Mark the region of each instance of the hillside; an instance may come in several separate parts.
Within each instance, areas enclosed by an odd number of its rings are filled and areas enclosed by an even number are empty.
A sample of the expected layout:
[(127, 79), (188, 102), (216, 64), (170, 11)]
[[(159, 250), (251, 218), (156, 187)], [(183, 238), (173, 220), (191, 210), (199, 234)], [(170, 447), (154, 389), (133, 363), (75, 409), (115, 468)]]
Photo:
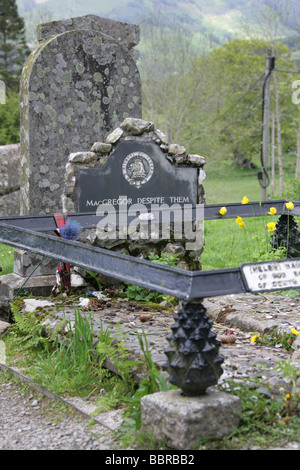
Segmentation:
[(84, 0), (67, 0), (63, 2), (59, 0), (17, 0), (19, 14), (25, 18), (27, 33), (27, 38), (34, 48), (35, 32), (37, 24), (65, 18), (93, 14), (121, 21), (138, 24), (155, 22), (159, 12), (171, 26), (174, 21), (179, 23), (185, 28), (187, 33), (198, 38), (204, 35), (214, 44), (221, 44), (240, 34), (241, 29), (249, 22), (255, 23), (252, 16), (257, 14), (257, 6), (268, 5), (274, 5), (283, 13), (282, 17), (287, 27), (285, 36), (290, 36), (291, 29), (298, 32), (300, 23), (300, 3), (296, 0), (209, 0), (157, 0)]
[(208, 2), (204, 0), (143, 0), (103, 0), (87, 0), (83, 3), (82, 0), (67, 0), (63, 2), (60, 0), (17, 0), (19, 14), (25, 18), (27, 23), (33, 20), (41, 19), (41, 22), (69, 17), (74, 17), (89, 14), (93, 14), (117, 20), (138, 24), (142, 21), (151, 19), (151, 12), (160, 12), (166, 15), (169, 20), (178, 20), (193, 32), (208, 32), (222, 41), (224, 38), (229, 39), (232, 34), (239, 30), (241, 18), (246, 17), (249, 8), (250, 0), (212, 0)]

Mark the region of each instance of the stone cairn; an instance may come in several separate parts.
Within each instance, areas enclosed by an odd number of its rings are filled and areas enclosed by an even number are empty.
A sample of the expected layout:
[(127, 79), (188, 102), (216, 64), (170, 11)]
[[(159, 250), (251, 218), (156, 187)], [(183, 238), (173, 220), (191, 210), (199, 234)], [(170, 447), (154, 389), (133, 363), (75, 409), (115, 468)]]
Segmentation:
[[(186, 148), (178, 144), (170, 144), (165, 134), (155, 127), (154, 123), (140, 119), (128, 117), (112, 132), (106, 138), (104, 142), (95, 142), (92, 146), (90, 151), (71, 153), (66, 166), (65, 181), (65, 189), (62, 201), (63, 212), (78, 213), (77, 184), (77, 169), (94, 168), (104, 168), (117, 145), (123, 141), (148, 142), (155, 143), (163, 152), (164, 156), (174, 167), (193, 167), (198, 169), (198, 204), (204, 203), (205, 197), (202, 183), (206, 176), (204, 170), (205, 160), (203, 156), (187, 153)], [(200, 257), (203, 250), (203, 245), (197, 250), (189, 252), (185, 250), (186, 239), (178, 240), (171, 239), (167, 240), (158, 239), (144, 240), (131, 240), (129, 235), (127, 239), (103, 240), (97, 236), (97, 228), (82, 233), (78, 241), (85, 241), (91, 245), (109, 249), (129, 255), (147, 259), (150, 251), (160, 256), (164, 252), (178, 255), (180, 268), (194, 270), (201, 269)], [(196, 229), (203, 232), (203, 221), (198, 221)]]
[[(175, 318), (176, 322), (167, 338), (170, 343), (166, 351), (168, 362), (165, 367), (170, 374), (171, 382), (181, 388), (186, 395), (197, 395), (204, 394), (207, 388), (217, 383), (219, 376), (223, 373), (220, 365), (223, 360), (218, 354), (220, 344), (211, 328), (212, 323), (206, 315), (206, 311), (200, 300), (192, 303), (182, 302), (181, 308)], [(170, 144), (165, 134), (155, 127), (155, 123), (128, 117), (114, 131), (109, 134), (104, 142), (95, 142), (89, 152), (78, 152), (70, 154), (66, 167), (65, 184), (65, 191), (63, 197), (63, 211), (76, 213), (78, 208), (77, 173), (79, 169), (96, 168), (104, 168), (113, 152), (116, 145), (122, 141), (153, 142), (163, 151), (163, 156), (174, 166), (196, 167), (198, 171), (198, 192), (197, 203), (204, 203), (205, 199), (202, 183), (205, 177), (204, 165), (206, 159), (199, 155), (189, 155), (184, 147), (177, 144)], [(150, 250), (159, 255), (163, 251), (169, 253), (178, 253), (180, 261), (179, 267), (192, 270), (199, 269), (201, 255), (203, 247), (190, 253), (185, 250), (185, 240), (154, 240), (130, 241), (129, 236), (127, 240), (103, 240), (97, 238), (97, 228), (82, 235), (82, 240), (94, 245), (142, 258), (147, 258)], [(198, 229), (203, 231), (203, 221), (200, 221)]]

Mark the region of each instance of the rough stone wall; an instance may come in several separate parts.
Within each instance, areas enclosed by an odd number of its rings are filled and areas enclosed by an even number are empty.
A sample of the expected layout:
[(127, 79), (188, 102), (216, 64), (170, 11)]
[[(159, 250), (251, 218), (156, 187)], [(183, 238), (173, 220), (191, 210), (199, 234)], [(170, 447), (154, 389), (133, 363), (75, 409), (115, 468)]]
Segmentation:
[(20, 214), (20, 143), (8, 145), (0, 146), (0, 216), (15, 216)]
[[(153, 122), (128, 117), (122, 123), (107, 136), (104, 142), (95, 142), (89, 152), (78, 152), (70, 154), (66, 165), (65, 178), (65, 186), (62, 203), (63, 212), (78, 213), (77, 175), (78, 169), (97, 168), (104, 168), (117, 145), (122, 141), (153, 142), (163, 151), (164, 156), (174, 167), (192, 167), (197, 168), (197, 204), (205, 204), (205, 195), (202, 183), (206, 176), (204, 168), (205, 159), (202, 155), (188, 154), (186, 148), (180, 145), (168, 142), (166, 135), (156, 128)], [(196, 270), (201, 268), (200, 259), (204, 244), (203, 221), (199, 221), (194, 227), (201, 235), (202, 245), (195, 250), (185, 251), (187, 239), (176, 240), (172, 237), (166, 240), (158, 239), (150, 239), (131, 240), (129, 233), (126, 240), (118, 239), (102, 240), (99, 228), (84, 231), (78, 240), (100, 247), (147, 259), (150, 251), (160, 256), (164, 252), (178, 255), (180, 261), (179, 266), (184, 269)]]
[(51, 213), (61, 209), (61, 196), (63, 188), (64, 169), (69, 155), (78, 145), (83, 151), (89, 150), (95, 139), (100, 140), (128, 116), (141, 117), (141, 94), (139, 73), (133, 58), (133, 47), (138, 41), (137, 27), (90, 16), (56, 22), (40, 26), (41, 44), (30, 56), (24, 67), (21, 82), (21, 198), (21, 214)]

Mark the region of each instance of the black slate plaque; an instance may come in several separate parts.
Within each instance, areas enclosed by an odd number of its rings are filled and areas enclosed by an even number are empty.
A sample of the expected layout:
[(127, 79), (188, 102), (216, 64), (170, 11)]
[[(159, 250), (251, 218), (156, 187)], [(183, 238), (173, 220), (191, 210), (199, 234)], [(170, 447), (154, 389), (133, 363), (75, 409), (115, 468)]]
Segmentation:
[(157, 145), (151, 142), (137, 142), (129, 141), (120, 143), (110, 157), (105, 167), (100, 169), (79, 169), (77, 185), (78, 207), (79, 212), (91, 212), (96, 211), (99, 205), (127, 206), (135, 204), (142, 204), (149, 207), (153, 204), (166, 204), (170, 206), (174, 204), (188, 204), (197, 205), (197, 168), (176, 168), (167, 160), (165, 155)]

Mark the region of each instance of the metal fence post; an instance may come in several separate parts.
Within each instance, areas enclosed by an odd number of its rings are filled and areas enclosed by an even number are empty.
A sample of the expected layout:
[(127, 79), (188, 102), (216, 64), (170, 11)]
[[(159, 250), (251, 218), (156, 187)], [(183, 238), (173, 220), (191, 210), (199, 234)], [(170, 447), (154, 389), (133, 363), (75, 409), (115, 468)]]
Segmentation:
[(171, 328), (172, 332), (166, 337), (169, 343), (169, 345), (165, 351), (168, 361), (163, 367), (169, 372), (169, 381), (180, 388), (186, 396), (196, 396), (204, 394), (207, 388), (218, 383), (219, 378), (223, 372), (221, 365), (224, 360), (218, 353), (221, 342), (216, 339), (216, 334), (211, 328), (213, 322), (209, 318), (206, 314), (206, 310), (200, 299), (193, 302), (182, 302), (179, 310), (175, 318), (176, 322)]

